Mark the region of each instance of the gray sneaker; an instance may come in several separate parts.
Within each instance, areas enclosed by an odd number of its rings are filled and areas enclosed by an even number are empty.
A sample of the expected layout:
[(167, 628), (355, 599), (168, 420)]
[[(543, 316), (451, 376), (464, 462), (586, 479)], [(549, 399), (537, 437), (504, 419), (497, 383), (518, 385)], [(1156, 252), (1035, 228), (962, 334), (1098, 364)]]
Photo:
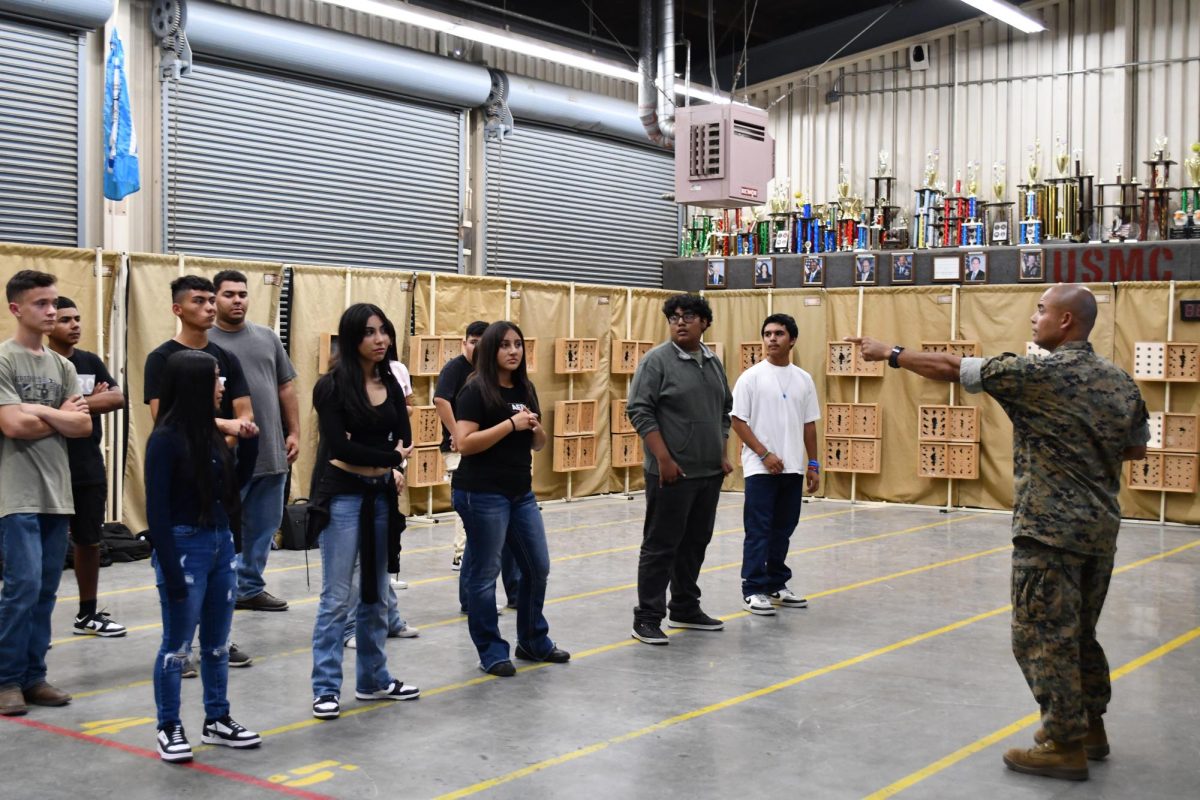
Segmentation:
[(239, 668), (250, 667), (253, 662), (253, 658), (243, 651), (239, 650), (236, 644), (230, 642), (229, 651), (229, 667), (234, 668)]
[(239, 598), (235, 602), (235, 609), (242, 610), (277, 612), (288, 610), (288, 602), (272, 595), (266, 590), (252, 597), (243, 599)]

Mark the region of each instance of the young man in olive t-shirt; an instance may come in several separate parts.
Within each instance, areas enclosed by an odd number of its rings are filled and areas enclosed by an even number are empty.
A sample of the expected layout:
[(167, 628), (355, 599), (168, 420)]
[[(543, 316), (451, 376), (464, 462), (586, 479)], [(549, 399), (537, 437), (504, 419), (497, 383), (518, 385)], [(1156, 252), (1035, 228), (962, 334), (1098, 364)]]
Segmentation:
[(43, 337), (55, 326), (58, 294), (54, 275), (23, 269), (7, 281), (6, 292), (9, 310), (18, 321), (14, 337), (0, 344), (0, 511), (0, 548), (4, 563), (4, 583), (0, 595), (0, 715), (14, 716), (26, 714), (26, 703), (58, 707), (70, 702), (71, 696), (48, 683), (45, 656), (50, 644), (52, 613), (65, 559), (68, 521), (74, 510), (66, 439), (90, 436), (93, 425), (86, 401), (79, 395), (77, 373), (69, 361), (43, 346)]

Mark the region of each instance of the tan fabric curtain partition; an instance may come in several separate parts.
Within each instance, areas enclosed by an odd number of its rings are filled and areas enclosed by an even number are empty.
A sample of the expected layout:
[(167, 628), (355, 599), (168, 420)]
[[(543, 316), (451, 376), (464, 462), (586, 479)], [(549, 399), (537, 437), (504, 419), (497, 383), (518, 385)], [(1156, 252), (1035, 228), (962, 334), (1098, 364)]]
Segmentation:
[[(58, 292), (76, 302), (82, 317), (82, 333), (79, 347), (92, 352), (100, 350), (98, 331), (105, 331), (104, 352), (98, 353), (107, 363), (109, 343), (107, 337), (112, 310), (113, 275), (120, 262), (120, 254), (112, 252), (100, 252), (101, 276), (96, 276), (97, 250), (13, 244), (0, 244), (0, 274), (5, 282), (16, 272), (27, 268), (56, 275)], [(6, 311), (0, 324), (0, 341), (10, 338), (16, 330), (16, 319)], [(101, 318), (97, 320), (97, 295), (103, 308)], [(108, 365), (116, 378), (116, 371)]]
[[(1170, 283), (1121, 284), (1116, 291), (1115, 362), (1132, 374), (1135, 341), (1167, 341), (1169, 322), (1172, 318), (1170, 342), (1200, 342), (1200, 325), (1179, 322), (1179, 300), (1200, 298), (1200, 282), (1182, 282), (1176, 284), (1172, 300)], [(1200, 497), (1193, 493), (1162, 493), (1130, 490), (1126, 486), (1121, 493), (1122, 512), (1125, 516), (1153, 520), (1163, 519), (1194, 524), (1200, 523)], [(1195, 414), (1200, 412), (1200, 384), (1138, 381), (1149, 411), (1166, 411)]]
[[(883, 425), (881, 474), (824, 474), (821, 493), (827, 497), (1004, 509), (1012, 503), (1011, 425), (995, 401), (905, 372), (886, 371), (884, 377), (857, 379), (825, 376), (827, 343), (859, 331), (873, 337), (918, 348), (922, 341), (978, 340), (984, 354), (1023, 353), (1031, 336), (1029, 318), (1045, 285), (706, 292), (715, 320), (704, 340), (721, 344), (731, 387), (740, 375), (740, 344), (760, 341), (761, 322), (771, 312), (791, 313), (800, 328), (793, 361), (813, 375), (823, 409), (828, 402), (880, 403)], [(551, 469), (553, 442), (534, 459), (534, 489), (545, 500), (643, 488), (641, 468), (619, 469), (611, 467), (610, 410), (613, 401), (627, 396), (629, 377), (610, 373), (611, 342), (624, 338), (661, 343), (669, 334), (660, 308), (669, 291), (576, 285), (567, 284), (294, 265), (290, 348), (296, 369), (302, 428), (302, 455), (293, 474), (293, 497), (306, 494), (317, 438), (310, 393), (317, 378), (322, 334), (334, 333), (345, 305), (365, 300), (383, 307), (400, 332), (400, 357), (407, 362), (410, 319), (417, 333), (460, 337), (469, 321), (510, 318), (537, 342), (539, 368), (534, 376), (549, 433), (553, 431), (555, 400), (597, 399), (598, 464), (595, 470), (564, 474)], [(96, 251), (0, 244), (0, 268), (8, 274), (27, 267), (58, 274), (60, 291), (76, 300), (85, 318), (82, 347), (97, 350), (97, 292), (103, 308), (106, 352), (115, 312), (125, 320), (127, 362), (122, 380), (129, 397), (129, 439), (124, 474), (123, 521), (136, 531), (145, 528), (143, 473), (144, 445), (152, 424), (143, 397), (145, 358), (152, 349), (176, 334), (176, 320), (170, 312), (169, 281), (184, 273), (212, 276), (221, 269), (238, 269), (250, 277), (251, 320), (271, 327), (278, 307), (278, 283), (266, 284), (264, 276), (281, 276), (282, 264), (137, 254), (129, 256), (128, 297), (113, 297), (113, 278), (95, 276)], [(1097, 351), (1131, 373), (1135, 341), (1200, 341), (1200, 326), (1177, 322), (1179, 299), (1200, 299), (1200, 283), (1093, 284), (1101, 312), (1092, 339)], [(980, 479), (953, 483), (917, 477), (917, 406), (951, 403), (981, 407)], [(1122, 512), (1132, 518), (1200, 524), (1200, 497), (1192, 494), (1123, 491)], [(571, 335), (599, 340), (600, 370), (571, 377), (554, 373), (554, 339)], [(1139, 382), (1150, 411), (1200, 412), (1200, 384)], [(431, 493), (425, 488), (410, 490), (408, 508), (428, 513)], [(413, 377), (418, 404), (431, 403), (434, 378)], [(725, 488), (743, 488), (736, 435), (728, 450), (736, 468)], [(432, 494), (434, 512), (450, 509), (448, 488), (440, 485)], [(115, 273), (122, 255), (102, 252), (101, 264)], [(0, 334), (10, 336), (14, 325), (8, 315)], [(822, 425), (818, 425), (820, 458), (824, 462)], [(122, 365), (108, 365), (119, 376)]]
[(128, 428), (123, 497), (123, 521), (135, 532), (146, 529), (144, 475), (145, 444), (153, 426), (148, 404), (144, 403), (144, 367), (146, 358), (151, 351), (176, 335), (177, 321), (171, 310), (172, 301), (169, 284), (180, 275), (193, 274), (211, 278), (224, 269), (235, 269), (247, 275), (250, 295), (250, 321), (269, 326), (273, 325), (278, 298), (278, 281), (273, 285), (264, 284), (264, 275), (279, 276), (282, 268), (280, 264), (149, 254), (130, 254), (129, 259), (126, 346)]

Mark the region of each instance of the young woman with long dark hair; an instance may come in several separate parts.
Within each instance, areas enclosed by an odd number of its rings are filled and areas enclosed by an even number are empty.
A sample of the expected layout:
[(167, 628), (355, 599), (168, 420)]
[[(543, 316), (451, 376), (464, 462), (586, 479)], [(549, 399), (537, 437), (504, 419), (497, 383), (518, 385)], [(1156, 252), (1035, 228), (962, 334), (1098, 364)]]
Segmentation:
[(541, 423), (537, 393), (527, 374), (523, 334), (514, 323), (502, 321), (491, 324), (478, 342), (474, 356), (475, 371), (459, 393), (455, 405), (457, 423), (455, 439), (462, 458), (452, 483), (454, 507), (465, 523), (469, 558), (464, 560), (462, 576), (466, 586), (469, 631), (480, 657), (480, 668), (490, 674), (506, 678), (515, 674), (508, 647), (498, 628), (495, 600), (496, 579), (501, 570), (501, 553), (506, 541), (521, 571), (517, 600), (517, 659), (565, 663), (571, 657), (548, 637), (549, 626), (542, 613), (550, 565), (544, 527), (531, 484), (532, 451), (544, 448), (548, 437)]
[[(401, 466), (412, 435), (403, 391), (388, 365), (387, 354), (392, 341), (390, 323), (380, 307), (359, 302), (343, 312), (338, 328), (339, 356), (331, 370), (318, 381), (313, 392), (321, 439), (314, 475), (309, 529), (319, 536), (323, 567), (323, 585), (313, 633), (313, 716), (320, 719), (336, 719), (340, 714), (343, 644), (347, 620), (357, 592), (356, 627), (356, 698), (363, 700), (409, 700), (419, 697), (419, 689), (389, 676), (384, 646), (388, 633), (388, 572), (398, 572), (399, 537), (405, 523), (398, 506), (398, 493), (404, 482)], [(356, 559), (361, 573), (355, 576)]]
[(146, 505), (161, 607), (163, 636), (152, 674), (158, 719), (158, 753), (167, 762), (191, 761), (192, 751), (180, 720), (180, 680), (198, 624), (205, 713), (202, 742), (239, 748), (257, 747), (262, 739), (230, 718), (227, 691), (229, 640), (236, 590), (235, 554), (240, 550), (240, 537), (231, 532), (230, 520), (240, 517), (240, 489), (251, 479), (258, 452), (258, 429), (251, 421), (240, 422), (236, 457), (216, 428), (215, 415), (224, 391), (216, 359), (200, 350), (183, 350), (168, 357), (161, 386), (157, 422), (147, 444), (145, 464)]

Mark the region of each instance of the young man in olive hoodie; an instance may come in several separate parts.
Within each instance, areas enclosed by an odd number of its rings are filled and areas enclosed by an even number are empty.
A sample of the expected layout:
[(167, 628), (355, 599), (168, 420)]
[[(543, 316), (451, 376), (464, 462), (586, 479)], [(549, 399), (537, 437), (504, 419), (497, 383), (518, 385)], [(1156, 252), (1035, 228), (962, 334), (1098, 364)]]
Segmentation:
[(663, 312), (669, 326), (670, 340), (654, 348), (640, 361), (631, 386), (626, 413), (643, 441), (645, 453), (646, 510), (638, 573), (638, 605), (634, 610), (633, 638), (652, 645), (669, 644), (659, 625), (667, 614), (666, 591), (671, 588), (669, 627), (717, 631), (724, 624), (701, 611), (697, 580), (712, 533), (723, 479), (733, 469), (726, 455), (732, 397), (721, 360), (700, 341), (712, 321), (712, 309), (702, 297), (684, 294), (671, 297), (664, 303)]

